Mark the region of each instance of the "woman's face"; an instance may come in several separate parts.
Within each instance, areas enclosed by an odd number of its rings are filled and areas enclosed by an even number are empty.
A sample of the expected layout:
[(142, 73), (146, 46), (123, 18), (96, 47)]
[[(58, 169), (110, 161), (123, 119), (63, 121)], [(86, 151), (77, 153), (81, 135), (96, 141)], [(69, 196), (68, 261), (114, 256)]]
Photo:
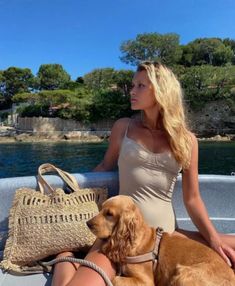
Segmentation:
[(154, 93), (154, 89), (147, 75), (147, 71), (139, 71), (141, 72), (136, 72), (133, 78), (132, 83), (132, 88), (130, 92), (131, 109), (134, 110), (146, 110), (155, 107), (157, 104), (156, 99)]

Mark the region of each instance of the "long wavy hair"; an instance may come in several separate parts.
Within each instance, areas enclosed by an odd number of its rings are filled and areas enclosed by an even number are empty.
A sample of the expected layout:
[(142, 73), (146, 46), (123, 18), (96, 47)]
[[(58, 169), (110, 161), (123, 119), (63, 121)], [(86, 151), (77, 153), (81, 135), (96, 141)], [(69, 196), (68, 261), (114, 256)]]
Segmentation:
[(160, 107), (160, 118), (164, 129), (167, 133), (170, 146), (175, 157), (177, 161), (182, 167), (183, 169), (187, 169), (190, 164), (192, 144), (192, 139), (186, 122), (185, 115), (183, 100), (183, 94), (180, 83), (174, 74), (170, 69), (163, 65), (159, 63), (153, 62), (141, 62), (137, 68), (137, 72), (145, 70), (154, 88), (156, 100)]

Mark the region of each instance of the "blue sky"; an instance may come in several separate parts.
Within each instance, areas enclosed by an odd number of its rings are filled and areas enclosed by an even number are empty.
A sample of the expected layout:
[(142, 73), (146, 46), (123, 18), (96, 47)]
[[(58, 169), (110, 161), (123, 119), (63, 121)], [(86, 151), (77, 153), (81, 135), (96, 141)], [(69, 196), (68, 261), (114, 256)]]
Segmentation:
[(72, 79), (82, 76), (96, 68), (111, 67), (118, 69), (127, 69), (131, 67), (121, 62), (120, 44), (124, 41), (135, 38), (137, 34), (154, 32), (163, 33), (173, 32), (180, 35), (180, 43), (185, 44), (199, 37), (215, 37), (235, 39), (235, 0), (229, 0), (141, 0), (0, 0), (0, 71), (12, 66), (30, 68), (35, 75), (41, 64), (54, 63), (62, 64), (65, 70), (71, 75)]

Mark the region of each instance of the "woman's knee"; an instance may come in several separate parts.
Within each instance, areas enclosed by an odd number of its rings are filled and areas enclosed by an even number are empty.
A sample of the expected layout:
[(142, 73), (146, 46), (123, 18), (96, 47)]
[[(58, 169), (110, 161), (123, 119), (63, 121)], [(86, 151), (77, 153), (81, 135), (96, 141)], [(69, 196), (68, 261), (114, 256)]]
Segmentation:
[(110, 261), (108, 257), (103, 254), (100, 250), (102, 245), (102, 241), (98, 239), (97, 239), (93, 246), (88, 253), (85, 258), (87, 260), (92, 262), (96, 264), (104, 270), (107, 274), (111, 276), (115, 275), (115, 271), (116, 272), (114, 264)]
[[(67, 271), (66, 270), (68, 269), (63, 269), (63, 271), (59, 272), (56, 278), (60, 278), (59, 280), (63, 278), (65, 278), (66, 283), (62, 284), (65, 286), (80, 286), (78, 285), (84, 286), (88, 285), (105, 286), (106, 284), (103, 279), (101, 275), (93, 269), (85, 266), (80, 265), (77, 269), (73, 275), (68, 275)], [(104, 254), (100, 252), (100, 249), (102, 245), (102, 243), (100, 240), (96, 240), (96, 241), (84, 259), (93, 263), (102, 269), (111, 280), (115, 275), (116, 272), (115, 267), (111, 262)], [(58, 284), (53, 284), (56, 285)]]
[(107, 274), (108, 276), (112, 277), (115, 275), (116, 271), (114, 264), (102, 253), (99, 251), (89, 252), (85, 259), (94, 263), (104, 270)]
[(225, 243), (235, 250), (235, 235), (223, 234), (220, 233), (220, 236), (223, 242)]
[[(106, 284), (101, 275), (97, 272), (91, 268), (87, 267), (81, 265), (76, 272), (72, 279), (66, 286), (88, 286), (92, 285), (101, 286), (105, 286)], [(111, 281), (115, 275), (115, 268), (114, 266), (106, 256), (98, 251), (92, 251), (87, 255), (85, 259), (92, 262), (102, 269), (106, 274), (109, 278)]]

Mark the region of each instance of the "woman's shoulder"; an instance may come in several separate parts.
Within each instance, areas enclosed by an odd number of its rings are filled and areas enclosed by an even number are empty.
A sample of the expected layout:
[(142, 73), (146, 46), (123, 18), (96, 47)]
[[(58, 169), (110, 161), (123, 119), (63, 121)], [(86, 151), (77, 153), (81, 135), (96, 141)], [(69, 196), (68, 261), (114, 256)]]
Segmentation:
[(125, 117), (126, 118), (121, 118), (114, 122), (112, 129), (112, 131), (116, 131), (114, 130), (121, 131), (126, 130), (131, 120), (131, 118)]
[(119, 149), (121, 145), (121, 143), (125, 135), (127, 129), (129, 125), (130, 119), (131, 118), (121, 118), (114, 122), (111, 132), (110, 139), (109, 137), (110, 146), (118, 146)]

